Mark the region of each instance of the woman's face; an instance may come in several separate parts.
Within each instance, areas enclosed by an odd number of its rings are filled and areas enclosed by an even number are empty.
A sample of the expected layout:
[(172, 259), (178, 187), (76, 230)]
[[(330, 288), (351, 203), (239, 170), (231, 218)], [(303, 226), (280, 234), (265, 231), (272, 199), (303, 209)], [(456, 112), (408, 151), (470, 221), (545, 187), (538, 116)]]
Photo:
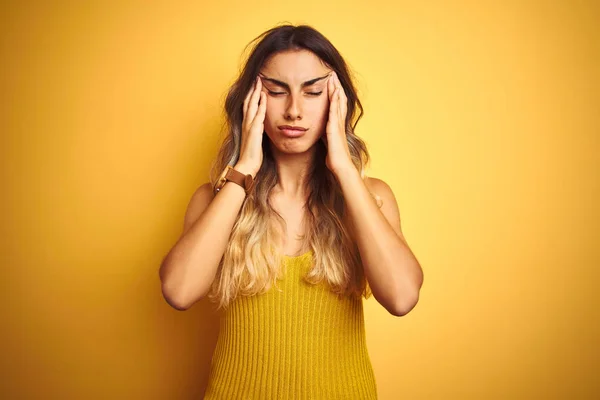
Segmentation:
[[(270, 139), (277, 148), (285, 152), (304, 152), (318, 141), (324, 133), (328, 118), (329, 104), (329, 98), (327, 90), (327, 82), (329, 75), (332, 71), (312, 52), (305, 50), (279, 52), (265, 62), (259, 73), (263, 86), (262, 90), (267, 94), (267, 106), (264, 124), (265, 130)], [(292, 135), (286, 134), (281, 127), (285, 125), (304, 128), (307, 130)]]

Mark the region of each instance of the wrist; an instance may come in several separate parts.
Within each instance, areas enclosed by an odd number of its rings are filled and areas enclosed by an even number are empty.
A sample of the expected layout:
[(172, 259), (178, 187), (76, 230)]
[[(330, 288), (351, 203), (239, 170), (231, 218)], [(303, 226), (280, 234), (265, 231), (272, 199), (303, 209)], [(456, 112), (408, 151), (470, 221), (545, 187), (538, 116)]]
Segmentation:
[(254, 179), (257, 173), (258, 172), (254, 169), (249, 167), (243, 163), (237, 163), (233, 168), (237, 171), (244, 174), (245, 175), (250, 174)]
[(346, 175), (353, 174), (359, 174), (359, 172), (356, 167), (352, 164), (343, 167), (337, 168), (332, 171), (334, 176), (339, 179), (341, 177), (348, 176)]

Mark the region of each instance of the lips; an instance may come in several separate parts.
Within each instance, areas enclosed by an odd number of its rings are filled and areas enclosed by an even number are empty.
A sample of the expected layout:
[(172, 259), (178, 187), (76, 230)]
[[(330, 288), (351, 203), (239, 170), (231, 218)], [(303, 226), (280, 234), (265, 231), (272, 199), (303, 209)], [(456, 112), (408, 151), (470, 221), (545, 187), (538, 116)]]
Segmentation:
[(298, 138), (304, 135), (307, 130), (307, 128), (296, 126), (282, 125), (284, 126), (278, 126), (278, 127), (280, 131), (285, 137), (292, 138)]
[(284, 125), (282, 126), (278, 126), (279, 129), (284, 130), (305, 131), (308, 129), (303, 127), (295, 126)]

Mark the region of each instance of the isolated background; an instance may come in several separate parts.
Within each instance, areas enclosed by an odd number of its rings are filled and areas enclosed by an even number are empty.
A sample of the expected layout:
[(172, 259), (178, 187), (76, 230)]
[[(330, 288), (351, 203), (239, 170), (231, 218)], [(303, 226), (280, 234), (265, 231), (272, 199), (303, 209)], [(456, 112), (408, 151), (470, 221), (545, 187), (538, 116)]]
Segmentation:
[(354, 71), (365, 113), (356, 131), (366, 140), (373, 158), (369, 174), (389, 182), (398, 200), (405, 236), (424, 268), (425, 280), (418, 306), (404, 318), (391, 317), (373, 297), (365, 302), (368, 343), (381, 399), (581, 399), (599, 396), (599, 309), (598, 290), (600, 258), (597, 229), (599, 222), (600, 7), (593, 1), (462, 1), (226, 2), (49, 2), (41, 1), (3, 2), (0, 11), (0, 114), (2, 317), (1, 397), (5, 399), (201, 399), (218, 330), (217, 320), (204, 300), (185, 313), (171, 309), (161, 297), (157, 268), (181, 231), (185, 209), (193, 190), (208, 180), (208, 169), (218, 145), (224, 95), (239, 71), (243, 47), (261, 32), (281, 22), (311, 24), (335, 43)]

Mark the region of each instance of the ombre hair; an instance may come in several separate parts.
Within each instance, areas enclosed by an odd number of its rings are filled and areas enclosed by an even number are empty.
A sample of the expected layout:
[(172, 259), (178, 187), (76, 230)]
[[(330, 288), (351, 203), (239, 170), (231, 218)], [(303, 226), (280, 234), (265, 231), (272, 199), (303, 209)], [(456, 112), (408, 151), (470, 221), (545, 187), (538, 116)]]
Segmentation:
[[(262, 134), (263, 162), (255, 178), (256, 182), (252, 190), (246, 197), (232, 229), (228, 244), (219, 265), (208, 296), (210, 300), (218, 305), (217, 309), (226, 308), (238, 295), (247, 296), (265, 293), (273, 286), (277, 287), (277, 280), (283, 275), (283, 245), (286, 229), (284, 218), (270, 205), (269, 194), (278, 182), (277, 166), (270, 149), (268, 135)], [(214, 190), (219, 176), (227, 165), (234, 166), (240, 157), (244, 100), (265, 61), (276, 53), (297, 50), (308, 50), (320, 58), (322, 62), (335, 71), (348, 99), (345, 125), (347, 142), (352, 161), (366, 184), (365, 169), (370, 159), (366, 144), (355, 133), (355, 128), (364, 112), (351, 79), (347, 65), (337, 49), (320, 33), (310, 26), (281, 25), (273, 28), (261, 34), (247, 45), (255, 43), (238, 78), (229, 89), (225, 102), (225, 136), (210, 171), (210, 180)], [(352, 236), (349, 216), (339, 182), (327, 167), (325, 162), (327, 150), (321, 139), (315, 143), (315, 159), (308, 172), (305, 227), (306, 231), (302, 238), (302, 248), (312, 252), (312, 267), (303, 278), (306, 283), (313, 285), (324, 283), (336, 294), (369, 298), (372, 294), (365, 275), (357, 245)], [(380, 197), (371, 193), (380, 208), (382, 203)]]

